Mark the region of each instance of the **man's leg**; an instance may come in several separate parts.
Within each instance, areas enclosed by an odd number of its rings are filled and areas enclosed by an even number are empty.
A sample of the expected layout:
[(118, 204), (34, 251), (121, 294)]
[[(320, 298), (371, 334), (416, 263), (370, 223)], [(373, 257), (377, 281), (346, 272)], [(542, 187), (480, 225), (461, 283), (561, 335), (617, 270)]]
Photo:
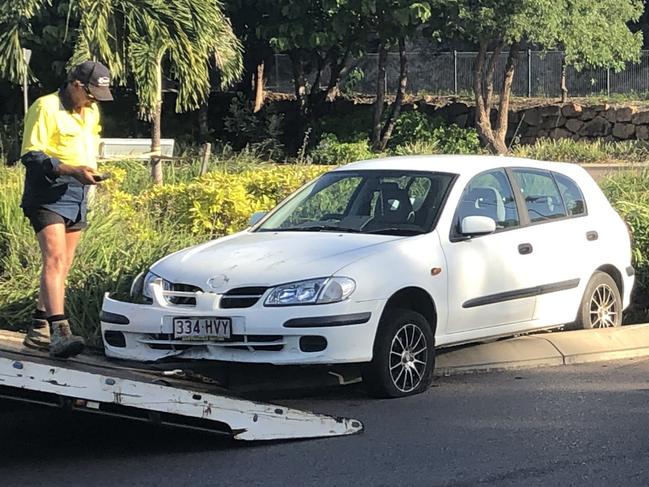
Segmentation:
[(28, 327), (27, 333), (23, 342), (25, 346), (38, 349), (48, 349), (50, 345), (50, 328), (47, 318), (54, 315), (63, 315), (63, 300), (62, 291), (64, 284), (61, 276), (65, 271), (65, 227), (63, 223), (49, 223), (45, 227), (40, 228), (36, 235), (41, 249), (42, 263), (39, 296), (36, 310)]
[(67, 278), (74, 259), (75, 253), (81, 236), (82, 230), (69, 230), (65, 232), (66, 250), (66, 266), (64, 276), (64, 283)]
[(65, 224), (61, 223), (56, 223), (44, 227), (37, 235), (42, 257), (42, 265), (40, 285), (39, 303), (43, 305), (48, 316), (60, 315), (64, 315), (64, 285), (67, 268), (67, 257)]
[(45, 307), (52, 333), (50, 349), (50, 355), (57, 357), (64, 358), (76, 355), (82, 351), (84, 346), (83, 339), (72, 335), (69, 323), (64, 313), (65, 282), (81, 232), (70, 232), (70, 237), (66, 232), (65, 225), (56, 223), (45, 227), (37, 235), (43, 259), (43, 265), (41, 279), (40, 298)]

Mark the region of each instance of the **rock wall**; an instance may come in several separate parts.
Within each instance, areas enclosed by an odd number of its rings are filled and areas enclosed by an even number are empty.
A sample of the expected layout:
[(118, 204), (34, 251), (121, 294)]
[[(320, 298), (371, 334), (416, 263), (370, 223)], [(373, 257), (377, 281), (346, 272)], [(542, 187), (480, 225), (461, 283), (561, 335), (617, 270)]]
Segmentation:
[[(634, 106), (613, 106), (606, 104), (587, 106), (572, 103), (540, 106), (510, 112), (509, 118), (508, 135), (509, 140), (516, 135), (523, 144), (533, 143), (537, 139), (542, 137), (555, 139), (568, 138), (575, 140), (589, 140), (602, 138), (608, 141), (616, 141), (634, 139), (649, 139), (649, 110), (640, 110)], [(451, 123), (464, 127), (474, 127), (475, 109), (463, 103), (451, 103), (435, 110), (431, 114), (439, 116)], [(491, 117), (495, 120), (496, 110), (492, 110)]]

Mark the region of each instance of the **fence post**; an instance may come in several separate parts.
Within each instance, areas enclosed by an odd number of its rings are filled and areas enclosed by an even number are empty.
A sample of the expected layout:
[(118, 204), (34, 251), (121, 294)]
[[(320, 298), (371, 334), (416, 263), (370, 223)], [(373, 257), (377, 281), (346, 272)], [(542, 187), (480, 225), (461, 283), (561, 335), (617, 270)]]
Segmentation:
[(457, 95), (458, 93), (458, 75), (457, 50), (453, 50), (454, 58), (454, 94)]
[(606, 83), (607, 93), (607, 97), (610, 97), (610, 68), (607, 68), (607, 78)]
[(207, 173), (209, 162), (211, 154), (211, 143), (206, 143), (201, 147), (203, 147), (201, 163), (200, 169), (199, 176), (203, 176)]
[(531, 83), (532, 85), (531, 76), (531, 50), (529, 49), (527, 50), (528, 58), (528, 97), (529, 99), (532, 95), (532, 88)]

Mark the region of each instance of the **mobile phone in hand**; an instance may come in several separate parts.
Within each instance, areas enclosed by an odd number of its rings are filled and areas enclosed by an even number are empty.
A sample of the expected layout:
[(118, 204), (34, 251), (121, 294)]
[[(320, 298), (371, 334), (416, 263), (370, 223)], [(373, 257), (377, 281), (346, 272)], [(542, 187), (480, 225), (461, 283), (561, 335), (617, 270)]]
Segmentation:
[(112, 176), (108, 173), (103, 173), (99, 174), (93, 174), (93, 178), (95, 182), (100, 182), (110, 178)]

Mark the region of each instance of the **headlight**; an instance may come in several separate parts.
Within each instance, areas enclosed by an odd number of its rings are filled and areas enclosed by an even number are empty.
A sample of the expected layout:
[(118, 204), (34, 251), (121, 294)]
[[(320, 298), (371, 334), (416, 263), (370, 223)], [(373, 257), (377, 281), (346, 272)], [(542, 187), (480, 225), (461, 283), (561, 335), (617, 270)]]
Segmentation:
[(171, 284), (157, 275), (150, 271), (148, 271), (145, 276), (143, 280), (142, 287), (142, 294), (148, 298), (153, 299), (153, 295), (149, 292), (149, 284), (156, 280), (160, 280), (162, 284), (163, 290), (171, 290)]
[(282, 285), (273, 289), (264, 302), (264, 306), (281, 306), (315, 304), (322, 304), (338, 302), (348, 298), (352, 294), (355, 289), (355, 283), (352, 279), (344, 277), (333, 277), (331, 278), (325, 278), (306, 280)]

